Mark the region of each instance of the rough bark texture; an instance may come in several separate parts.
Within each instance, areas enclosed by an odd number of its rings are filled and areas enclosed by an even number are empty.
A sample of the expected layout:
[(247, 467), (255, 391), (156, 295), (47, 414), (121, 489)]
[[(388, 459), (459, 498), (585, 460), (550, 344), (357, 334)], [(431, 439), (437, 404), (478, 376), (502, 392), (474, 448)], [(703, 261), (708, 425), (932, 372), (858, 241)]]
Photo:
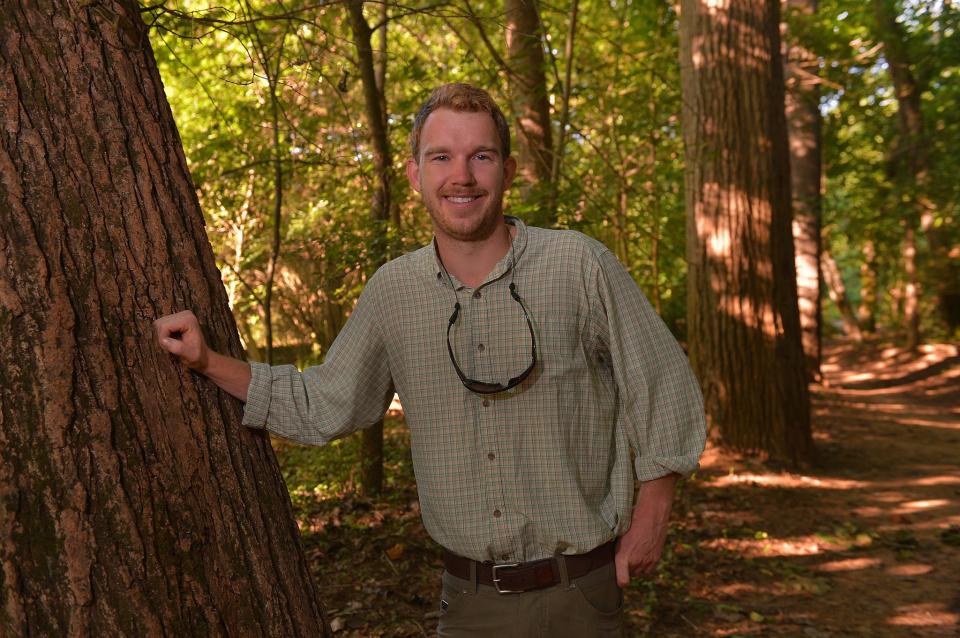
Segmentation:
[[(896, 149), (891, 158), (890, 173), (910, 191), (915, 211), (914, 215), (924, 233), (932, 255), (929, 279), (935, 286), (940, 314), (951, 332), (960, 328), (960, 249), (951, 244), (944, 230), (934, 224), (935, 206), (926, 193), (930, 176), (930, 161), (923, 113), (921, 107), (921, 97), (924, 87), (912, 71), (913, 63), (902, 25), (897, 22), (898, 11), (895, 0), (873, 0), (878, 35), (882, 42), (888, 70), (893, 82), (898, 104), (898, 121), (899, 135)], [(905, 237), (905, 243), (916, 243), (912, 237)], [(907, 219), (907, 225), (912, 228), (916, 223)], [(914, 329), (908, 324), (908, 334)]]
[[(793, 230), (798, 297), (803, 347), (808, 377), (812, 381), (820, 379), (821, 345), (821, 324), (822, 320), (820, 282), (821, 218), (821, 123), (819, 108), (818, 61), (816, 55), (788, 37), (786, 46), (785, 67), (786, 88), (785, 105), (789, 139), (791, 185), (793, 212)], [(787, 6), (792, 11), (810, 14), (817, 12), (817, 0), (788, 0)]]
[(681, 18), (681, 66), (684, 100), (683, 116), (686, 163), (689, 355), (703, 388), (707, 414), (722, 444), (739, 449), (765, 452), (774, 459), (795, 463), (810, 457), (812, 450), (809, 416), (809, 400), (800, 335), (790, 211), (789, 168), (777, 0), (736, 0), (708, 5), (698, 0), (683, 0)]
[(821, 255), (822, 269), (829, 296), (836, 306), (841, 315), (844, 334), (860, 342), (863, 336), (856, 316), (846, 294), (846, 288), (840, 270), (832, 256), (827, 250), (823, 250)]
[[(363, 88), (366, 120), (370, 131), (369, 139), (374, 152), (374, 165), (376, 173), (376, 183), (371, 200), (371, 217), (384, 233), (377, 238), (379, 245), (373, 247), (378, 265), (388, 260), (387, 223), (391, 218), (391, 200), (392, 158), (387, 131), (387, 120), (385, 112), (385, 98), (382, 88), (384, 80), (378, 80), (371, 41), (373, 32), (363, 13), (363, 0), (351, 0), (349, 4), (353, 42), (358, 55), (359, 72)], [(361, 492), (373, 496), (381, 494), (383, 479), (383, 420), (362, 431), (361, 470)]]
[(551, 178), (553, 148), (542, 41), (542, 27), (535, 0), (505, 0), (507, 60), (512, 112), (516, 121), (515, 134), (521, 187), (548, 185)]
[(269, 439), (240, 427), (241, 405), (171, 360), (156, 343), (151, 322), (160, 315), (188, 308), (196, 311), (214, 348), (239, 356), (241, 349), (178, 137), (137, 7), (133, 2), (6, 2), (0, 8), (0, 325), (0, 636), (324, 636), (325, 624)]

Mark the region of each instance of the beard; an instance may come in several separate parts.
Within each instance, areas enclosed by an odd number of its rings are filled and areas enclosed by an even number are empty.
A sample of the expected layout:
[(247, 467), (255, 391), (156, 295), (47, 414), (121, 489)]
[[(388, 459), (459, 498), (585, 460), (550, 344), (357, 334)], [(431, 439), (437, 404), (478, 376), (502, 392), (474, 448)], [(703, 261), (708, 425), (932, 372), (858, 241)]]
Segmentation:
[(443, 195), (423, 195), (422, 200), (430, 215), (434, 225), (435, 232), (439, 232), (455, 240), (462, 242), (473, 242), (482, 241), (489, 238), (503, 222), (502, 204), (503, 192), (488, 192), (484, 194), (485, 202), (479, 210), (471, 211), (466, 211), (462, 214), (445, 210)]

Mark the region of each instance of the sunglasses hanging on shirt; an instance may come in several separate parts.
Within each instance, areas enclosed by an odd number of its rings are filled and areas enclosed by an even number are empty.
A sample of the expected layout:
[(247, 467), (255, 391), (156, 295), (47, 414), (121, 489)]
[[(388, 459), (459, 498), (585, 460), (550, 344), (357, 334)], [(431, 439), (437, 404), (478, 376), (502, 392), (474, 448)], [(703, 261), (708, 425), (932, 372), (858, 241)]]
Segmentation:
[(516, 268), (515, 255), (513, 249), (513, 239), (511, 234), (511, 281), (509, 285), (510, 296), (519, 304), (529, 331), (531, 340), (531, 362), (527, 368), (517, 376), (509, 379), (506, 383), (480, 381), (467, 377), (458, 364), (451, 344), (450, 335), (453, 326), (458, 319), (461, 308), (454, 284), (439, 255), (439, 250), (437, 253), (441, 266), (454, 292), (456, 301), (454, 310), (448, 322), (447, 335), (448, 352), (454, 368), (463, 385), (472, 392), (482, 394), (491, 394), (509, 390), (520, 384), (532, 373), (537, 363), (537, 356), (535, 336), (527, 310), (518, 293), (513, 280)]

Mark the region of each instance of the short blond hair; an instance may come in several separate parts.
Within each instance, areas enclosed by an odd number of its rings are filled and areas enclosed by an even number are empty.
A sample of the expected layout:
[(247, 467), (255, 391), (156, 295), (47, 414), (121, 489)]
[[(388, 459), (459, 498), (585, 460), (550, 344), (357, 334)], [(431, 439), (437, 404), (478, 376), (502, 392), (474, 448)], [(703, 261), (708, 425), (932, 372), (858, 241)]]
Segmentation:
[(414, 120), (413, 130), (410, 135), (410, 146), (413, 159), (419, 162), (420, 145), (422, 130), (429, 115), (437, 109), (446, 108), (460, 112), (481, 112), (489, 114), (493, 120), (500, 142), (502, 157), (510, 157), (510, 135), (509, 126), (503, 113), (488, 92), (480, 88), (464, 83), (448, 83), (435, 88), (420, 108)]

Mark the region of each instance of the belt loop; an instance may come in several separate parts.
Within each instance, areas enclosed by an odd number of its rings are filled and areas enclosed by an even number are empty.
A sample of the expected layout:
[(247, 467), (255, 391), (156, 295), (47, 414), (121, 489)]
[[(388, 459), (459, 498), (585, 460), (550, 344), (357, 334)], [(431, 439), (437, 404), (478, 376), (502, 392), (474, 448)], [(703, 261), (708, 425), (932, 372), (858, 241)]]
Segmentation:
[(554, 565), (555, 565), (559, 572), (561, 582), (567, 590), (572, 587), (568, 574), (566, 558), (564, 554), (555, 554), (553, 558)]
[(476, 594), (478, 590), (478, 562), (470, 559), (469, 564), (469, 578), (471, 590), (470, 593), (472, 594)]

